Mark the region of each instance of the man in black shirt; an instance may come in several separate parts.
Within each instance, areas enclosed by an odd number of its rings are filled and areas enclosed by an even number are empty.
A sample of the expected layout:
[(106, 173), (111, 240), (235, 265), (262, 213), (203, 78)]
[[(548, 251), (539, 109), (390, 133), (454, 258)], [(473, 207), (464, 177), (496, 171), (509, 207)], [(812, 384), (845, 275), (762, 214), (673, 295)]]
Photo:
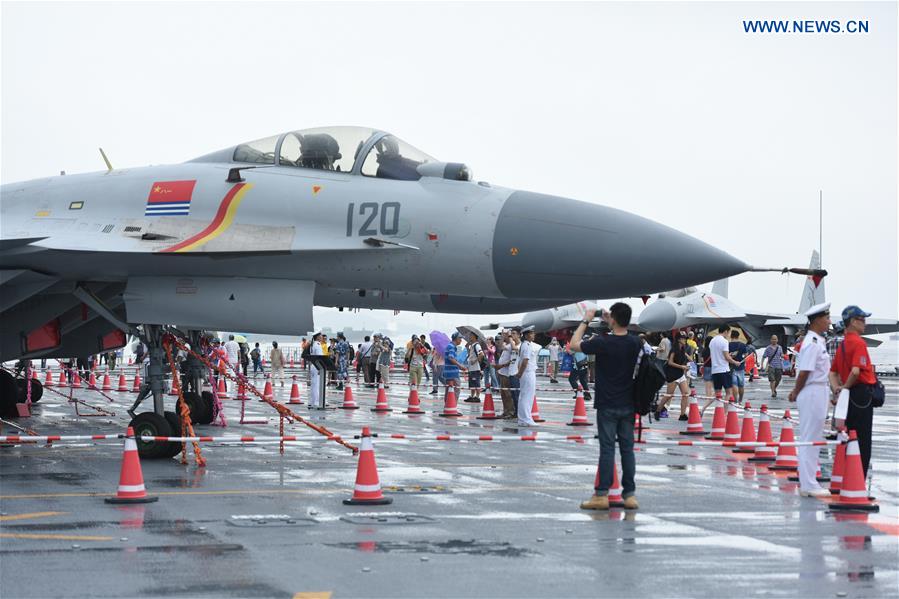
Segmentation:
[(633, 379), (642, 348), (642, 342), (628, 332), (632, 309), (626, 304), (620, 302), (612, 305), (609, 312), (602, 310), (602, 320), (609, 325), (612, 333), (597, 335), (582, 341), (588, 325), (595, 315), (595, 310), (588, 310), (570, 341), (570, 349), (596, 356), (595, 404), (600, 447), (599, 468), (599, 482), (592, 497), (580, 505), (582, 509), (609, 509), (608, 493), (612, 483), (615, 464), (615, 444), (617, 440), (621, 457), (624, 508), (638, 509), (635, 493), (634, 418)]

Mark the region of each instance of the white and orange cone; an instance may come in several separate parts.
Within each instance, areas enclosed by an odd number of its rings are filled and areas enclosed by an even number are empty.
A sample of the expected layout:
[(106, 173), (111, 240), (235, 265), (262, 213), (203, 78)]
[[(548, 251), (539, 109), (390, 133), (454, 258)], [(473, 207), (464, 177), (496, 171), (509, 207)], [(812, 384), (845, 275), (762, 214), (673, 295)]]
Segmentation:
[(408, 405), (407, 409), (402, 413), (409, 414), (420, 414), (424, 413), (420, 406), (420, 401), (417, 388), (411, 386), (408, 399)]
[(141, 385), (141, 379), (139, 373), (136, 372), (133, 380), (132, 391), (132, 392), (137, 393), (141, 392), (140, 391)]
[[(624, 504), (622, 495), (623, 491), (617, 472), (617, 464), (613, 464), (613, 477), (612, 484), (608, 491), (609, 507), (623, 507)], [(594, 481), (594, 489), (598, 489), (600, 482), (600, 471), (598, 465)]]
[(539, 412), (539, 407), (537, 402), (537, 398), (536, 393), (534, 396), (531, 413), (532, 419), (535, 423), (545, 422), (545, 419), (542, 419)]
[(49, 368), (46, 372), (45, 380), (44, 385), (46, 387), (50, 387), (54, 386), (53, 378), (52, 373), (50, 369)]
[(493, 399), (491, 387), (488, 386), (485, 390), (484, 398), (484, 402), (481, 414), (477, 419), (492, 420), (497, 419), (497, 416), (495, 412), (495, 405)]
[(217, 397), (220, 399), (227, 399), (227, 391), (224, 376), (219, 376), (218, 380), (217, 389)]
[(61, 370), (58, 379), (57, 386), (62, 387), (66, 387), (68, 386), (68, 382), (64, 370)]
[(703, 430), (703, 426), (697, 400), (695, 395), (691, 395), (689, 399), (688, 418), (687, 429), (678, 433), (684, 435), (697, 436), (706, 435), (706, 431)]
[(133, 427), (128, 426), (124, 443), (124, 450), (119, 483), (116, 496), (111, 498), (105, 498), (105, 503), (116, 504), (126, 504), (155, 502), (159, 498), (148, 496), (145, 489)]
[(247, 386), (246, 381), (241, 377), (238, 382), (238, 388), (237, 393), (236, 400), (244, 401), (248, 400), (247, 390)]
[(725, 409), (720, 403), (716, 403), (712, 422), (711, 433), (705, 438), (708, 440), (724, 440), (725, 430)]
[[(744, 405), (744, 414), (742, 422), (741, 434), (739, 440), (741, 442), (756, 442), (756, 435), (754, 425), (754, 419), (751, 410), (751, 404), (747, 401)], [(755, 447), (738, 447), (731, 450), (735, 453), (755, 453)]]
[(343, 403), (340, 407), (340, 409), (351, 410), (359, 409), (359, 407), (354, 400), (353, 394), (350, 385), (346, 384), (344, 388), (344, 399)]
[(118, 381), (117, 391), (122, 392), (127, 392), (128, 390), (127, 382), (124, 373), (120, 373)]
[(273, 400), (273, 389), (272, 384), (270, 378), (267, 377), (266, 380), (263, 391), (263, 399)]
[(736, 406), (733, 401), (728, 401), (727, 406), (726, 420), (724, 438), (725, 441), (729, 441), (736, 442), (740, 440), (740, 426), (739, 417), (737, 413)]
[(83, 387), (82, 386), (82, 381), (78, 372), (76, 370), (73, 375), (72, 383), (72, 387), (79, 388)]
[(796, 447), (783, 445), (783, 443), (791, 443), (795, 441), (792, 423), (789, 410), (786, 410), (783, 417), (783, 422), (779, 441), (781, 443), (778, 448), (775, 464), (767, 467), (771, 470), (777, 470), (796, 471), (798, 468), (798, 461)]
[(453, 386), (448, 386), (446, 392), (444, 410), (438, 415), (445, 417), (461, 417), (462, 413), (458, 409), (457, 403)]
[(864, 475), (856, 432), (850, 429), (849, 434), (849, 441), (846, 447), (844, 468), (839, 498), (828, 506), (829, 511), (845, 510), (879, 512), (879, 506), (871, 501), (867, 494)]
[(841, 491), (843, 477), (843, 473), (845, 469), (846, 453), (847, 443), (840, 443), (837, 447), (831, 474), (831, 479), (829, 489), (830, 493), (834, 495), (839, 495)]
[(370, 411), (381, 413), (387, 412), (391, 412), (393, 410), (389, 407), (386, 392), (384, 388), (383, 383), (379, 383), (378, 388), (376, 402), (375, 406)]
[(582, 386), (579, 383), (576, 394), (576, 401), (572, 420), (566, 425), (573, 426), (588, 426), (592, 424), (587, 419), (583, 390)]
[(96, 377), (93, 371), (91, 371), (89, 375), (88, 384), (88, 388), (96, 390), (97, 386)]
[(392, 503), (392, 499), (384, 496), (381, 489), (377, 468), (370, 429), (366, 426), (362, 430), (354, 492), (351, 498), (342, 501), (347, 505), (384, 505)]
[[(766, 403), (761, 405), (757, 439), (758, 442), (773, 443), (773, 437)], [(760, 446), (755, 449), (755, 455), (748, 460), (752, 462), (768, 462), (776, 460), (776, 448), (767, 446)]]
[(106, 391), (112, 391), (112, 387), (110, 378), (108, 372), (104, 374), (101, 390)]
[(286, 403), (297, 405), (302, 405), (303, 403), (301, 399), (298, 384), (294, 374), (291, 389), (289, 401)]

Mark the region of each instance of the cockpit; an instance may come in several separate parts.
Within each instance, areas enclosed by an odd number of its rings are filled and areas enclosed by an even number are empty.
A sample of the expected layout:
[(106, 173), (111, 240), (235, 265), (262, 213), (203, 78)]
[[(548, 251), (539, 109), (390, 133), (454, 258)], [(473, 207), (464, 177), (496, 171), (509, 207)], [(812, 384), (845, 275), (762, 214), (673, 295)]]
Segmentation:
[(359, 127), (338, 126), (299, 130), (269, 137), (242, 144), (236, 147), (231, 158), (235, 162), (321, 170), (395, 180), (414, 181), (421, 178), (418, 167), (424, 164), (438, 162), (434, 158), (390, 134), (377, 130)]

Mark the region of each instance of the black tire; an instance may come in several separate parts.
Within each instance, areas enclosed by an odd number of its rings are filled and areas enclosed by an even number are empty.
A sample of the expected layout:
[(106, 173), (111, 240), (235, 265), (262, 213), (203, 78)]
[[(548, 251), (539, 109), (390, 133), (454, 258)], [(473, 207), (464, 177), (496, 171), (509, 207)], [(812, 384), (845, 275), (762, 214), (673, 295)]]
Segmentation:
[[(169, 424), (172, 431), (171, 436), (182, 436), (182, 425), (180, 416), (174, 412), (164, 411), (164, 417)], [(175, 457), (182, 451), (182, 442), (169, 442), (169, 451), (166, 457)]]
[(16, 418), (18, 414), (16, 406), (18, 395), (18, 386), (14, 377), (9, 372), (0, 370), (0, 416), (7, 418)]
[[(136, 436), (146, 435), (151, 436), (173, 436), (169, 421), (164, 417), (158, 415), (154, 412), (144, 412), (136, 416), (129, 424), (133, 429)], [(171, 442), (145, 441), (136, 440), (140, 457), (150, 459), (170, 458)]]
[(198, 424), (210, 424), (213, 422), (215, 414), (214, 397), (212, 393), (208, 391), (204, 391), (201, 395), (201, 399), (206, 410), (203, 418), (198, 420)]
[[(41, 399), (43, 392), (43, 384), (37, 380), (31, 379), (31, 403), (37, 403)], [(17, 403), (25, 403), (27, 399), (25, 379), (21, 378), (16, 379), (18, 398), (17, 399)]]
[[(194, 392), (184, 392), (183, 396), (191, 416), (191, 422), (194, 424), (200, 424), (206, 416), (206, 406), (201, 396)], [(180, 414), (180, 407), (178, 407), (179, 412)]]

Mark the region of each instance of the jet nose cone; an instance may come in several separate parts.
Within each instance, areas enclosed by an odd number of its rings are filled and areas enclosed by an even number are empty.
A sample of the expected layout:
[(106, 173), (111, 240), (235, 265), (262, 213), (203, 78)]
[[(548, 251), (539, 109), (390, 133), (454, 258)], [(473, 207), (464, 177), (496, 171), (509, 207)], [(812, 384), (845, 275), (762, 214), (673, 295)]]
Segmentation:
[(534, 326), (536, 332), (545, 332), (551, 330), (553, 323), (553, 319), (552, 312), (547, 309), (527, 313), (522, 318), (522, 327)]
[(637, 320), (638, 326), (646, 331), (653, 332), (671, 330), (674, 326), (677, 317), (677, 313), (674, 307), (670, 303), (662, 301), (656, 301), (645, 307), (641, 312)]
[(694, 285), (723, 278), (746, 271), (749, 267), (741, 261), (699, 240), (656, 222), (616, 209), (555, 196), (516, 191), (506, 201), (498, 217), (493, 242), (493, 267), (498, 287), (506, 297), (554, 298), (589, 297), (607, 298), (636, 296)]

